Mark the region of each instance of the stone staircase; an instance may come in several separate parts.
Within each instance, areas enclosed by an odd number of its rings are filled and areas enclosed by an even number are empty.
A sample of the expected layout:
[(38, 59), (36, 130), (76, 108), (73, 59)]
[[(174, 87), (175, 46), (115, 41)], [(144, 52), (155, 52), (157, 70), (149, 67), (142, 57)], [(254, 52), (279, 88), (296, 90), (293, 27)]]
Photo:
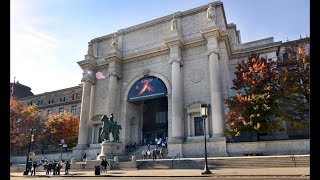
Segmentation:
[[(289, 156), (254, 156), (234, 157), (230, 157), (208, 158), (207, 160), (209, 168), (250, 168), (255, 167), (253, 168), (282, 167), (310, 167), (310, 155), (296, 155), (292, 156), (288, 155)], [(204, 169), (204, 158), (182, 158), (180, 159), (158, 159), (154, 161), (152, 160), (139, 160), (137, 164), (139, 169)]]
[[(143, 159), (142, 152), (142, 150), (147, 150), (148, 148), (148, 146), (137, 146), (135, 150), (127, 153), (126, 158), (127, 159), (131, 159), (131, 158), (133, 155), (136, 156), (136, 159)], [(164, 157), (167, 157), (168, 151), (167, 153), (167, 148), (164, 148)], [(154, 145), (151, 147), (153, 148), (156, 146)]]

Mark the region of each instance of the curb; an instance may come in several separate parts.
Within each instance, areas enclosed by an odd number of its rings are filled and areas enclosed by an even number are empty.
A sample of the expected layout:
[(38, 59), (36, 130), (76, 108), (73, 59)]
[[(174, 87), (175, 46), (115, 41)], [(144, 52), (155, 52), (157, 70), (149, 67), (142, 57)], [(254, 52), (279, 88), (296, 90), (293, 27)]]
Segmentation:
[[(244, 178), (245, 177), (258, 177), (262, 178), (264, 177), (268, 178), (272, 177), (293, 178), (303, 177), (307, 178), (311, 176), (309, 175), (198, 175), (188, 176), (176, 175), (168, 176), (170, 175), (156, 176), (150, 176), (132, 175), (67, 175), (69, 176), (63, 175), (55, 175), (57, 176), (49, 175), (37, 175), (33, 177), (49, 177), (47, 178), (56, 177), (60, 178), (59, 177), (63, 178), (68, 177), (213, 177), (217, 178), (222, 177), (224, 178), (229, 177), (233, 178), (238, 177)], [(24, 177), (22, 176), (10, 175), (10, 177)]]

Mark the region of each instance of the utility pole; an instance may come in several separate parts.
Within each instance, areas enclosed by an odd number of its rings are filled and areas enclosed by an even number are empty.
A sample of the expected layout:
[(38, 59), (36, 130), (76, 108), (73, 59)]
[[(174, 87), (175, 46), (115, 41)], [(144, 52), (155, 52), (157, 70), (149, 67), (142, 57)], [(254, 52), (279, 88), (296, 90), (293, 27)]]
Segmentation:
[(29, 169), (28, 170), (29, 156), (31, 148), (31, 143), (32, 143), (34, 139), (33, 135), (33, 131), (36, 129), (32, 128), (31, 127), (31, 132), (29, 140), (29, 144), (27, 156), (26, 167), (24, 172), (23, 175), (28, 175)]

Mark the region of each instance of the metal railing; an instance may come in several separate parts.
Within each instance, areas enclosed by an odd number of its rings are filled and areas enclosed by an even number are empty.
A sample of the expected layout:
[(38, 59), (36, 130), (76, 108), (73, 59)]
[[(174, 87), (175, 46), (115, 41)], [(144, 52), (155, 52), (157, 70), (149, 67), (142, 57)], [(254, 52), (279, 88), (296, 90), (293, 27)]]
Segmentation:
[(173, 170), (173, 165), (174, 161), (178, 156), (180, 161), (180, 153), (177, 153), (175, 157), (173, 158), (172, 163), (172, 168)]
[(291, 158), (294, 163), (294, 164), (296, 168), (296, 160), (294, 154), (291, 150), (292, 149), (289, 149), (289, 153)]

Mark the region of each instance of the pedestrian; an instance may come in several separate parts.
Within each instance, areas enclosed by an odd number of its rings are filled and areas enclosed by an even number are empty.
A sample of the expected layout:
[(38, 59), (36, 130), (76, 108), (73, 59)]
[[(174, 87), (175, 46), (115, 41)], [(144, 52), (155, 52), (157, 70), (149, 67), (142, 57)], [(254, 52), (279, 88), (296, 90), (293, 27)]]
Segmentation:
[(144, 145), (147, 145), (147, 138), (144, 138)]
[(86, 161), (86, 157), (87, 157), (86, 153), (85, 153), (82, 158), (83, 160), (84, 163)]
[(107, 160), (108, 159), (104, 159), (103, 161), (102, 159), (102, 165), (101, 163), (104, 173), (107, 173), (107, 167), (109, 164)]
[(160, 155), (161, 159), (163, 159), (164, 149), (162, 148), (160, 148)]
[(60, 175), (60, 170), (62, 166), (61, 166), (60, 162), (57, 162), (56, 166), (55, 170), (56, 168), (56, 175)]
[(152, 156), (154, 161), (156, 158), (156, 150), (155, 147), (152, 151)]
[(56, 165), (57, 167), (57, 162), (54, 160), (52, 164), (53, 174), (53, 175), (57, 175), (57, 170)]
[(38, 166), (37, 162), (33, 162), (32, 166), (31, 177), (33, 173), (34, 177), (36, 173), (36, 169)]
[(70, 164), (68, 160), (65, 165), (65, 175), (69, 174), (69, 172), (68, 172), (70, 168)]
[(27, 171), (28, 173), (31, 172), (32, 166), (33, 162), (32, 164), (32, 159), (30, 158), (27, 164)]
[(142, 156), (144, 160), (145, 158), (145, 150), (142, 150)]

